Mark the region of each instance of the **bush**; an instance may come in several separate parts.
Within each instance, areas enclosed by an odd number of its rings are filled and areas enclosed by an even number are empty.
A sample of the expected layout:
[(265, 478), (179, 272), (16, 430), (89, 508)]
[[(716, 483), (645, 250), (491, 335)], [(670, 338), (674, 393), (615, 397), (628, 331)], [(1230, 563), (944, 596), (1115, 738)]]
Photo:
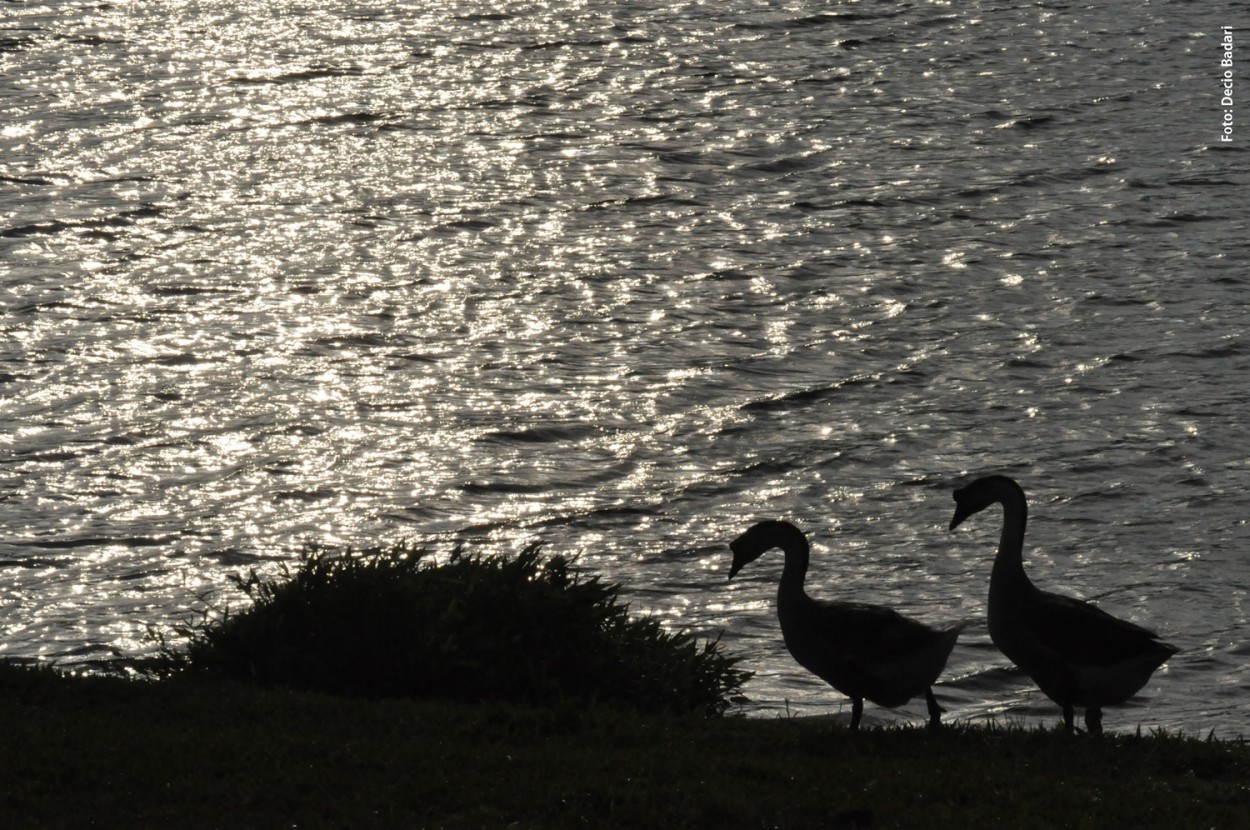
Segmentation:
[(734, 668), (739, 660), (722, 655), (716, 641), (701, 644), (685, 633), (667, 633), (653, 618), (631, 619), (618, 598), (619, 586), (576, 575), (563, 557), (543, 558), (536, 543), (512, 558), (467, 556), (458, 549), (444, 565), (427, 562), (423, 552), (399, 543), (391, 548), (339, 555), (317, 549), (304, 552), (298, 569), (284, 580), (237, 579), (253, 606), (185, 631), (190, 640), (180, 651), (166, 650), (174, 667), (272, 685), (378, 697), (411, 696), (467, 700), (498, 699), (547, 704), (568, 698), (622, 704), (649, 710), (723, 712), (751, 673)]

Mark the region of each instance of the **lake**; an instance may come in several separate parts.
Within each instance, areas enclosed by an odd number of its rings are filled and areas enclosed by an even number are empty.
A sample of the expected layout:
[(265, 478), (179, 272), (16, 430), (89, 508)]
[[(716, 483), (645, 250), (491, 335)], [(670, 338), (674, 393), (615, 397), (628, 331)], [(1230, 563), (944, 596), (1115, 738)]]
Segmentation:
[[(158, 633), (231, 601), (230, 574), (275, 573), (308, 543), (365, 547), (405, 538), (438, 550), (514, 551), (535, 539), (622, 586), (633, 610), (720, 642), (758, 673), (747, 689), (753, 715), (849, 713), (849, 702), (792, 663), (782, 644), (772, 605), (782, 557), (769, 554), (728, 584), (728, 542), (758, 518), (789, 518), (811, 535), (811, 594), (885, 604), (930, 623), (971, 620), (935, 690), (952, 719), (1057, 722), (1060, 712), (991, 645), (983, 620), (1000, 515), (993, 509), (949, 533), (953, 489), (978, 475), (1003, 471), (1025, 486), (1031, 505), (1025, 564), (1039, 586), (1092, 599), (1182, 648), (1127, 707), (1107, 711), (1106, 727), (1241, 735), (1250, 712), (1250, 429), (1248, 108), (1241, 103), (1242, 63), (1223, 43), (1250, 25), (1246, 3), (901, 3), (720, 0), (420, 3), (402, 0), (169, 3), (5, 2), (0, 22), (0, 656), (85, 665), (153, 653)], [(868, 706), (868, 721), (923, 722), (923, 700), (892, 713)]]

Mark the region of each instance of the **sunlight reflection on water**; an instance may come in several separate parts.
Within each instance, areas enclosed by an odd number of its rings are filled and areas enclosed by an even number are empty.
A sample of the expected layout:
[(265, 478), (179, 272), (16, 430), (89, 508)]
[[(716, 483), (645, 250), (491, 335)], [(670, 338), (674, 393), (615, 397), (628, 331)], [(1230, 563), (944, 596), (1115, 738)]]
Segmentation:
[[(792, 516), (820, 546), (812, 592), (894, 604), (932, 622), (982, 616), (992, 532), (946, 535), (951, 488), (969, 473), (1005, 468), (1025, 480), (1036, 502), (1030, 563), (1041, 583), (1106, 600), (1113, 610), (1164, 630), (1186, 649), (1153, 684), (1141, 721), (1238, 729), (1245, 705), (1204, 699), (1208, 678), (1244, 691), (1245, 568), (1243, 393), (1227, 381), (1248, 367), (1242, 287), (1244, 190), (1189, 124), (1206, 64), (1188, 62), (1200, 34), (1124, 51), (1125, 38), (1177, 30), (1135, 7), (1129, 16), (1083, 6), (1060, 19), (1040, 9), (913, 7), (878, 12), (684, 3), (467, 4), (454, 13), (379, 0), (290, 10), (216, 2), (5, 12), (22, 48), (0, 51), (4, 155), (0, 167), (0, 282), (4, 312), (0, 590), (6, 608), (4, 653), (75, 660), (151, 651), (146, 625), (166, 626), (237, 570), (291, 560), (303, 542), (367, 545), (399, 537), (516, 549), (537, 536), (626, 587), (635, 606), (741, 649), (762, 672), (749, 691), (761, 707), (838, 707), (840, 700), (794, 670), (780, 646), (771, 609), (774, 570), (725, 586), (722, 546), (755, 517)], [(956, 717), (1039, 710), (1026, 692), (1004, 709), (1002, 663), (981, 628), (964, 635), (945, 692)], [(1008, 54), (999, 47), (1010, 32), (1029, 34)]]

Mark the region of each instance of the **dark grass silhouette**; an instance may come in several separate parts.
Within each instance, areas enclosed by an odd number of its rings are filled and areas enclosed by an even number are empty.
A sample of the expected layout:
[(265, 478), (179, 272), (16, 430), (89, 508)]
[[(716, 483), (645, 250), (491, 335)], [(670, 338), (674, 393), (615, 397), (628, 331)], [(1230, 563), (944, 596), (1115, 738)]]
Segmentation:
[(579, 574), (563, 556), (544, 557), (536, 543), (513, 557), (466, 555), (458, 548), (444, 564), (430, 561), (423, 551), (401, 544), (362, 552), (306, 551), (295, 571), (273, 581), (251, 576), (237, 581), (253, 605), (184, 630), (189, 639), (181, 648), (166, 648), (169, 670), (212, 674), (266, 685), (372, 697), (409, 697), (549, 703), (570, 699), (617, 704), (653, 711), (724, 713), (751, 673), (736, 668), (739, 659), (723, 656), (716, 641), (702, 642), (683, 632), (666, 632), (654, 618), (632, 618), (619, 598), (620, 586)]

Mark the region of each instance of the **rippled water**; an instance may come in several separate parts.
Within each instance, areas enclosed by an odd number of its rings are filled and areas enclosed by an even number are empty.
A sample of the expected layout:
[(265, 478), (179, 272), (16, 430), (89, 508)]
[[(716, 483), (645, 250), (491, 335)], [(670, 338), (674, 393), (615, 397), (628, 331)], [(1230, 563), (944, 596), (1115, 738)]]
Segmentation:
[[(952, 489), (972, 475), (1003, 470), (1022, 481), (1033, 501), (1026, 563), (1040, 585), (1099, 599), (1106, 609), (1158, 629), (1183, 650), (1109, 726), (1159, 725), (1237, 735), (1250, 713), (1247, 630), (1250, 466), (1245, 413), (1250, 368), (1246, 134), (1220, 142), (1219, 27), (1250, 24), (1247, 4), (673, 2), (424, 3), (410, 2), (169, 2), (7, 2), (0, 11), (0, 477), (0, 637), (5, 655), (72, 662), (148, 653), (147, 628), (168, 629), (237, 571), (291, 559), (305, 541), (366, 545), (402, 538), (513, 549), (536, 538), (625, 586), (635, 608), (721, 640), (760, 673), (748, 688), (754, 711), (837, 712), (846, 701), (793, 666), (781, 645), (771, 604), (781, 556), (767, 556), (727, 586), (727, 541), (758, 517), (791, 517), (816, 543), (811, 593), (887, 603), (930, 622), (983, 618), (997, 511), (948, 534)], [(963, 634), (938, 693), (955, 718), (1058, 718), (1057, 709), (1014, 673), (979, 623)], [(888, 718), (921, 719), (916, 703)]]

